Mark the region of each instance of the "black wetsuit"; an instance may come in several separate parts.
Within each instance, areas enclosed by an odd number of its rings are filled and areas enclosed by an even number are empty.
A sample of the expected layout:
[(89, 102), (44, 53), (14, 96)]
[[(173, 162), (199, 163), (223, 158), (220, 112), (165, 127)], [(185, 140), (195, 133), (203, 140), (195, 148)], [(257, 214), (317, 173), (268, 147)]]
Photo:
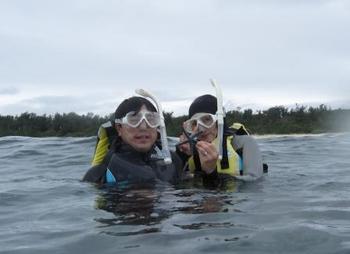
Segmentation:
[(163, 160), (156, 158), (154, 149), (147, 153), (142, 153), (135, 150), (129, 145), (125, 144), (119, 144), (117, 149), (110, 149), (102, 164), (90, 168), (83, 178), (83, 181), (98, 183), (118, 183), (126, 181), (130, 183), (146, 183), (161, 181), (172, 183), (177, 183), (180, 179), (182, 168), (182, 162), (174, 152), (172, 155), (173, 163), (168, 165), (164, 164)]

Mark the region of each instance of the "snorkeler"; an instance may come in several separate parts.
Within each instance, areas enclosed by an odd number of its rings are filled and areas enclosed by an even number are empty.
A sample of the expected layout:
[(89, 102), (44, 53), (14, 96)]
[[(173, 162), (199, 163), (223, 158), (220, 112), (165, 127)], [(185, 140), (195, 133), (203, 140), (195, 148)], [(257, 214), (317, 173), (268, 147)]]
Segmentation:
[[(159, 136), (166, 135), (164, 128), (164, 121), (162, 124), (162, 116), (153, 104), (148, 99), (141, 97), (135, 96), (123, 101), (115, 111), (115, 129), (117, 134), (112, 142), (112, 144), (103, 158), (101, 163), (95, 165), (90, 168), (82, 180), (97, 183), (111, 183), (116, 184), (120, 183), (149, 182), (163, 181), (171, 183), (175, 183), (179, 180), (182, 163), (176, 154), (169, 152), (167, 145), (162, 137), (163, 142), (159, 142)], [(159, 134), (160, 130), (163, 124), (163, 133)]]
[(189, 119), (183, 123), (183, 129), (184, 133), (180, 136), (180, 142), (177, 146), (177, 151), (181, 158), (185, 158), (186, 168), (192, 175), (199, 175), (203, 178), (203, 182), (212, 185), (217, 185), (223, 179), (227, 179), (227, 177), (235, 178), (245, 180), (255, 180), (259, 178), (263, 175), (263, 166), (261, 153), (255, 140), (250, 135), (240, 135), (227, 126), (222, 105), (220, 90), (218, 89), (217, 98), (211, 95), (204, 95), (195, 99), (190, 106), (188, 115)]

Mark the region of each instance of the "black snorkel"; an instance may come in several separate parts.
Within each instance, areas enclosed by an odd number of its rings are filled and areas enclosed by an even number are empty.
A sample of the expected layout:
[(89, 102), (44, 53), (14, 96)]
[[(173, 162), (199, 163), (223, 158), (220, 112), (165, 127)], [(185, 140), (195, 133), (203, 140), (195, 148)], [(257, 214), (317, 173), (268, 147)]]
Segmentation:
[(195, 147), (198, 141), (199, 141), (199, 137), (203, 132), (204, 131), (200, 131), (196, 133), (191, 134), (185, 131), (185, 129), (183, 129), (183, 132), (187, 139), (187, 140), (180, 142), (174, 146), (178, 147), (177, 148), (182, 145), (188, 143), (189, 143), (192, 153), (193, 153), (196, 148)]

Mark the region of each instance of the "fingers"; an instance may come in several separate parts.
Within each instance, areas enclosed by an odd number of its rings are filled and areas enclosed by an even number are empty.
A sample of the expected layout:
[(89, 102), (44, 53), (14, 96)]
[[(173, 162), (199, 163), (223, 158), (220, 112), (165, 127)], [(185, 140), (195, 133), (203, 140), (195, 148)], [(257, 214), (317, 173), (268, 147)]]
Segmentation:
[[(188, 143), (184, 143), (186, 144), (182, 144), (178, 146), (178, 149), (182, 152), (188, 155), (191, 155), (191, 151), (190, 144)], [(184, 141), (188, 140), (186, 136), (183, 134), (181, 135), (180, 135), (179, 139), (180, 143)]]
[(213, 144), (203, 141), (199, 141), (196, 146), (199, 154), (202, 170), (209, 174), (215, 170), (216, 169), (216, 165), (218, 158), (218, 153), (215, 146)]
[(218, 158), (218, 153), (216, 148), (214, 144), (203, 141), (199, 141), (196, 146), (197, 149), (199, 153), (202, 157), (206, 157), (203, 159), (210, 160), (217, 160)]

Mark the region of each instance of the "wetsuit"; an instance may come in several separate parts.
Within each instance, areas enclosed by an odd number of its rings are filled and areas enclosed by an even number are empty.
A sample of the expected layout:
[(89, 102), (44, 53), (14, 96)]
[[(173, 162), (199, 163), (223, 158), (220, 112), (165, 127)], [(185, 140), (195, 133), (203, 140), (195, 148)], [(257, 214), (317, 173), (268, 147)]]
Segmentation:
[(114, 184), (129, 182), (127, 183), (151, 182), (162, 181), (172, 183), (176, 183), (179, 181), (182, 168), (182, 163), (176, 154), (172, 154), (173, 163), (169, 165), (165, 165), (163, 161), (157, 157), (156, 150), (154, 149), (147, 153), (142, 153), (135, 150), (129, 145), (125, 144), (119, 144), (117, 150), (113, 146), (107, 154), (102, 164), (94, 166), (88, 170), (83, 179), (83, 181), (98, 183), (116, 183)]
[[(194, 175), (202, 177), (204, 186), (209, 186), (214, 186), (213, 187), (221, 185), (228, 180), (234, 178), (248, 181), (255, 180), (259, 178), (263, 175), (263, 169), (262, 156), (255, 139), (248, 135), (238, 135), (234, 134), (230, 142), (231, 143), (227, 143), (227, 147), (233, 147), (234, 151), (238, 153), (241, 159), (241, 162), (239, 168), (239, 174), (238, 172), (236, 163), (232, 163), (230, 159), (227, 161), (229, 162), (226, 169), (223, 170), (220, 166), (215, 169), (211, 174), (207, 174), (201, 170), (201, 167), (199, 157), (195, 150), (194, 156), (187, 156), (182, 153), (177, 149), (177, 152), (184, 162), (188, 161), (187, 162), (189, 172), (194, 172)], [(231, 149), (227, 148), (228, 152)]]

